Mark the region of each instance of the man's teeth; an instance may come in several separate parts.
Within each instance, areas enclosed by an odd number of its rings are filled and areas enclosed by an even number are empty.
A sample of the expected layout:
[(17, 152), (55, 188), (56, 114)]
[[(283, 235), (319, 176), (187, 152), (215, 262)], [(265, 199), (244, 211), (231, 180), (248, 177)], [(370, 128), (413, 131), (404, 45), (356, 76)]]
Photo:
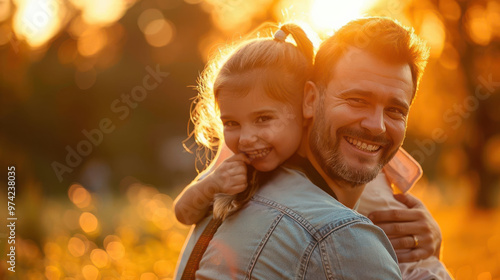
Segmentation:
[(346, 140), (350, 143), (355, 146), (359, 149), (365, 151), (373, 152), (378, 150), (382, 147), (379, 145), (375, 145), (369, 144), (353, 138), (347, 137), (346, 136)]
[(261, 149), (245, 152), (245, 153), (248, 157), (251, 160), (264, 157), (271, 151), (271, 148), (263, 148), (265, 149)]

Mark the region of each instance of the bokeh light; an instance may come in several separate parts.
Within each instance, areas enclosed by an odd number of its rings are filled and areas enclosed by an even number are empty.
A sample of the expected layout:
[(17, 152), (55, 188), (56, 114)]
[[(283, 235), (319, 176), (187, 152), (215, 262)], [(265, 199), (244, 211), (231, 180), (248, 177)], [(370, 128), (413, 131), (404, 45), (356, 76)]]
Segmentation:
[(437, 58), (441, 56), (444, 47), (446, 36), (444, 27), (442, 23), (437, 14), (430, 12), (426, 12), (422, 20), (422, 25), (421, 30), (419, 35), (429, 44), (430, 50), (430, 56)]
[(90, 265), (85, 265), (82, 269), (82, 276), (83, 276), (85, 280), (96, 280), (100, 278), (100, 274), (98, 269), (94, 266), (89, 264)]
[(18, 10), (15, 15), (14, 20), (14, 29), (18, 37), (26, 40), (30, 46), (34, 47), (34, 48), (42, 46), (58, 32), (61, 26), (60, 18), (63, 16), (64, 11), (64, 7), (59, 1), (55, 0), (37, 1), (39, 0), (16, 0), (16, 5)]
[(151, 22), (164, 19), (163, 13), (158, 9), (147, 9), (142, 12), (138, 18), (137, 23), (140, 29), (143, 33), (146, 32), (146, 28)]
[(102, 50), (104, 46), (108, 43), (107, 40), (107, 35), (104, 29), (100, 28), (89, 28), (84, 31), (80, 36), (78, 40), (77, 47), (79, 53), (83, 56), (91, 56), (95, 55)]
[(75, 257), (79, 257), (83, 256), (86, 250), (86, 247), (85, 242), (81, 239), (77, 237), (72, 237), (68, 242), (68, 249), (71, 254)]
[(145, 272), (147, 273), (142, 273), (140, 277), (140, 280), (157, 280), (159, 279), (154, 273), (150, 272)]
[(56, 280), (60, 279), (61, 275), (61, 272), (59, 268), (55, 266), (51, 265), (50, 265), (45, 268), (45, 277), (49, 280)]
[(143, 32), (147, 42), (152, 46), (157, 47), (161, 47), (165, 46), (170, 43), (174, 35), (174, 29), (172, 24), (168, 21), (164, 19), (155, 19), (157, 20), (150, 21), (145, 27)]
[(98, 229), (99, 223), (96, 217), (92, 213), (88, 212), (85, 212), (80, 215), (79, 222), (80, 226), (84, 232), (88, 233), (92, 233), (97, 231)]
[(89, 24), (102, 25), (106, 25), (114, 22), (121, 18), (124, 14), (127, 8), (127, 6), (133, 3), (133, 1), (117, 0), (99, 1), (101, 0), (70, 0), (74, 5), (82, 11), (83, 20)]
[(106, 251), (110, 257), (114, 260), (118, 260), (122, 259), (125, 255), (125, 248), (121, 242), (119, 241), (111, 241), (106, 247)]
[(468, 9), (466, 14), (467, 26), (467, 30), (470, 37), (474, 42), (480, 45), (488, 45), (491, 40), (492, 36), (492, 31), (487, 19), (487, 10), (482, 6), (478, 5), (474, 5), (474, 6)]
[(91, 251), (90, 258), (93, 264), (98, 268), (103, 268), (108, 266), (109, 264), (109, 259), (108, 255), (105, 250), (99, 249), (95, 249)]
[(90, 193), (84, 188), (81, 185), (77, 184), (72, 184), (68, 190), (68, 195), (70, 199), (77, 207), (81, 208), (85, 208), (89, 206), (91, 204), (92, 200)]
[(166, 277), (173, 274), (175, 268), (173, 263), (167, 260), (159, 260), (154, 263), (154, 271), (158, 276), (162, 277)]

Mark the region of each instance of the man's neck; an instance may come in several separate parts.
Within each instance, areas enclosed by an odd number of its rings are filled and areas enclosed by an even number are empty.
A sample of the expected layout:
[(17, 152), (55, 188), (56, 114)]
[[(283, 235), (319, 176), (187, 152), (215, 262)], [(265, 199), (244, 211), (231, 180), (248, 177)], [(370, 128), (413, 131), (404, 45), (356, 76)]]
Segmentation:
[(338, 201), (347, 207), (354, 208), (362, 193), (366, 184), (353, 186), (347, 182), (339, 180), (335, 180), (329, 177), (324, 171), (308, 147), (301, 147), (300, 151), (299, 153), (306, 157), (321, 176), (325, 181), (336, 196)]

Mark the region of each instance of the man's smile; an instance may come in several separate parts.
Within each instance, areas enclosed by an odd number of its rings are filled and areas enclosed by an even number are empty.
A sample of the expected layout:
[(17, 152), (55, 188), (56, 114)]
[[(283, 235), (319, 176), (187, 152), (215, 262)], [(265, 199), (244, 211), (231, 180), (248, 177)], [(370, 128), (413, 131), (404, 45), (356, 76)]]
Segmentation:
[(344, 138), (352, 145), (356, 147), (357, 149), (368, 152), (376, 152), (382, 148), (382, 146), (381, 145), (373, 144), (368, 143), (363, 141), (359, 139), (356, 139), (351, 137), (345, 136)]

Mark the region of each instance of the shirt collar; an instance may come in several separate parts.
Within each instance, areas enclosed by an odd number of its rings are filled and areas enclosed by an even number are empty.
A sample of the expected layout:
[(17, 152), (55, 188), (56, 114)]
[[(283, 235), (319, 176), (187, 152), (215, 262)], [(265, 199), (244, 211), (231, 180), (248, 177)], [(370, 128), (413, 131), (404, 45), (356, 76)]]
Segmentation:
[(422, 169), (419, 163), (408, 153), (401, 147), (396, 154), (390, 162), (384, 166), (383, 171), (385, 174), (388, 181), (395, 192), (405, 193), (409, 191), (416, 183), (421, 177), (423, 173)]
[(337, 199), (336, 195), (316, 169), (314, 167), (308, 159), (301, 156), (295, 153), (293, 156), (284, 163), (284, 166), (290, 168), (303, 172), (310, 181), (315, 185), (327, 193), (334, 198)]

